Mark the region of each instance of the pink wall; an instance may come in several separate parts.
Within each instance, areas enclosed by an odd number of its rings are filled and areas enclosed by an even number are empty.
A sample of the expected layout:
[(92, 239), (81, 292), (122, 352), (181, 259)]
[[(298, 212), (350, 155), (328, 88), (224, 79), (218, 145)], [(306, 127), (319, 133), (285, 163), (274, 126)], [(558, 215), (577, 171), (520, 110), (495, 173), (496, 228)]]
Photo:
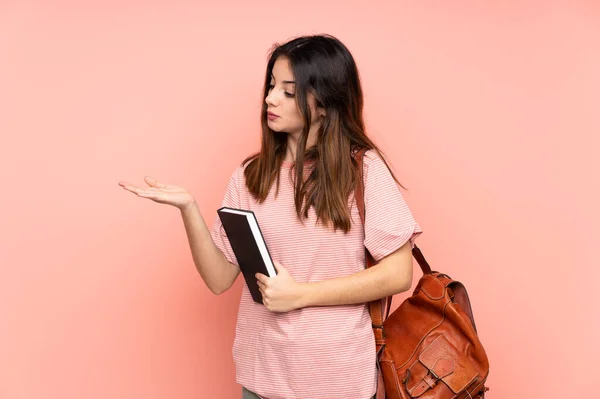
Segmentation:
[(231, 171), (257, 145), (259, 98), (269, 45), (298, 34), (328, 32), (344, 41), (356, 57), (364, 82), (368, 130), (387, 153), (404, 185), (411, 189), (405, 195), (425, 232), (418, 241), (433, 266), (464, 282), (470, 291), (480, 335), (491, 359), (490, 399), (583, 397), (593, 383), (600, 331), (596, 289), (600, 274), (594, 247), (599, 224), (600, 70), (600, 7), (593, 1), (548, 2), (414, 2), (370, 4), (363, 2), (241, 2), (204, 5), (181, 1), (127, 2), (0, 2), (0, 272), (0, 399), (201, 398), (238, 398), (240, 388), (235, 384), (231, 350), (241, 280), (226, 294), (215, 298), (204, 286), (193, 265), (178, 210), (127, 194), (116, 183), (123, 179), (140, 185), (145, 174), (190, 189), (211, 224)]

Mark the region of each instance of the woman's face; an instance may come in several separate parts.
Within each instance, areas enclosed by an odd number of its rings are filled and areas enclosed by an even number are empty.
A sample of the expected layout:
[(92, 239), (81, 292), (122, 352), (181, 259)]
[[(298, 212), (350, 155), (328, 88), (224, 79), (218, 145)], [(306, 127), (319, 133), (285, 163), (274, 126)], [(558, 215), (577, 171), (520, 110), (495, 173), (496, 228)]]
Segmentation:
[[(279, 57), (274, 64), (268, 94), (264, 101), (268, 104), (267, 114), (268, 126), (273, 130), (279, 132), (284, 132), (299, 136), (301, 134), (304, 124), (295, 96), (295, 80), (288, 59), (283, 57)], [(320, 115), (316, 113), (314, 97), (309, 93), (308, 100), (312, 115), (311, 132), (319, 119), (319, 115), (323, 116), (324, 112), (320, 109)]]

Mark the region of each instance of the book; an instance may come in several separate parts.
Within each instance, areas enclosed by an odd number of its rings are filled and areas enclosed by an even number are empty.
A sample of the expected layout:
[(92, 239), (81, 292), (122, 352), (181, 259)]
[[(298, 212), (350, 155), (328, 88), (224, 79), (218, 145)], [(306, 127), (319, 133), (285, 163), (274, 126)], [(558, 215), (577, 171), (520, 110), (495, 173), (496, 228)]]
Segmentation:
[(276, 272), (273, 261), (268, 250), (258, 223), (256, 216), (253, 211), (226, 207), (220, 207), (217, 212), (222, 224), (248, 288), (254, 301), (262, 304), (262, 298), (255, 275), (257, 273), (261, 273), (270, 277), (276, 276)]

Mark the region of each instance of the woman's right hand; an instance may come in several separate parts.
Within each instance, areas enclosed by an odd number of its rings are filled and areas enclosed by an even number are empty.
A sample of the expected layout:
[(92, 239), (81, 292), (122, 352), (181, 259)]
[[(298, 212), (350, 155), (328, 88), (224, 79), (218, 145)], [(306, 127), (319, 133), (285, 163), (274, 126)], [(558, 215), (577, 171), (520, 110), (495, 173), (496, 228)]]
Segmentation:
[(118, 184), (126, 190), (132, 192), (140, 197), (148, 198), (156, 202), (174, 206), (182, 210), (194, 203), (194, 197), (186, 190), (177, 186), (160, 183), (152, 177), (147, 176), (143, 178), (150, 187), (146, 188), (138, 187), (120, 180)]

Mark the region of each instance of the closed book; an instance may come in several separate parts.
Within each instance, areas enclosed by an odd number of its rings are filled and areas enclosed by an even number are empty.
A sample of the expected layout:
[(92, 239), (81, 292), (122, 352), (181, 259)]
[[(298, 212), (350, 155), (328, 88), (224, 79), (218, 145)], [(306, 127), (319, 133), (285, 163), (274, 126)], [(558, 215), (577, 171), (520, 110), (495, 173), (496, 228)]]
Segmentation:
[(262, 303), (262, 296), (259, 289), (255, 275), (257, 273), (261, 273), (269, 277), (276, 277), (276, 271), (254, 212), (247, 210), (225, 207), (221, 207), (217, 212), (222, 224), (248, 288), (254, 301), (258, 303)]

